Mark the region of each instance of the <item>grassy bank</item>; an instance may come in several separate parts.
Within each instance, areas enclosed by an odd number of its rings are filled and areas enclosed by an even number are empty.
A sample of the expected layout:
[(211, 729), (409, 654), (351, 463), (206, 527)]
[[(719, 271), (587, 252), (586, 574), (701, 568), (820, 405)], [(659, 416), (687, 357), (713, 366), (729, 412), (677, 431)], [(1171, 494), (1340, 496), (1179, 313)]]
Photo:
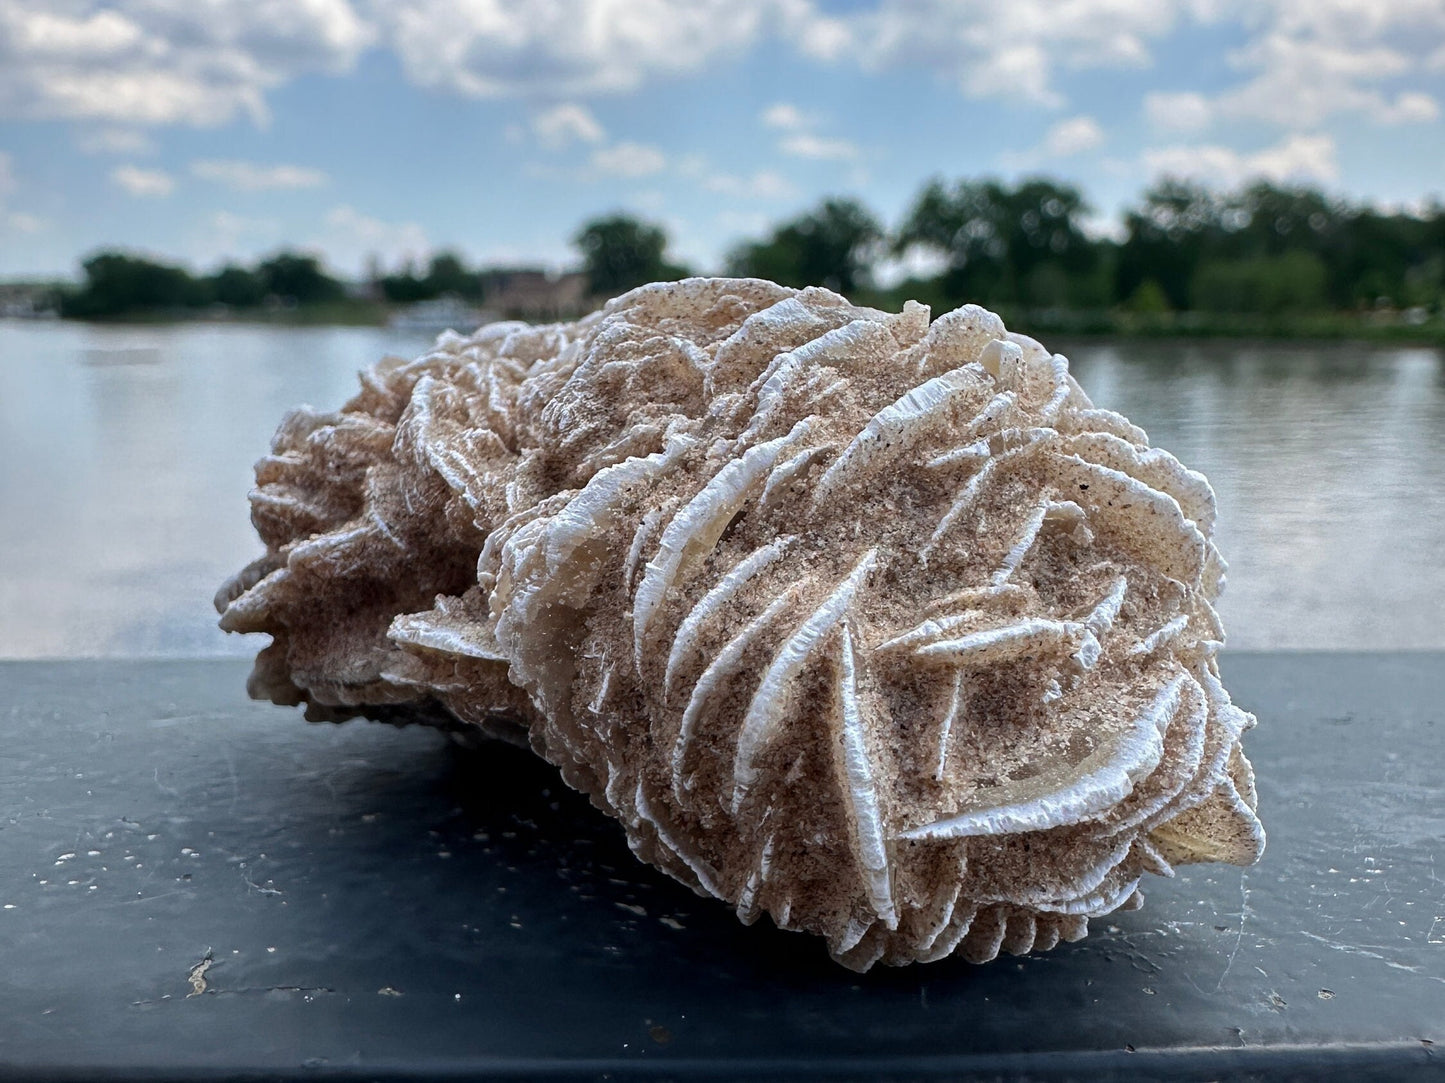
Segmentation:
[(1267, 317), (1195, 312), (1142, 314), (1122, 312), (1085, 313), (1045, 311), (1002, 314), (1011, 328), (1030, 329), (1028, 333), (1123, 338), (1221, 338), (1406, 343), (1445, 346), (1445, 321), (1438, 317), (1418, 324), (1395, 319), (1335, 313)]

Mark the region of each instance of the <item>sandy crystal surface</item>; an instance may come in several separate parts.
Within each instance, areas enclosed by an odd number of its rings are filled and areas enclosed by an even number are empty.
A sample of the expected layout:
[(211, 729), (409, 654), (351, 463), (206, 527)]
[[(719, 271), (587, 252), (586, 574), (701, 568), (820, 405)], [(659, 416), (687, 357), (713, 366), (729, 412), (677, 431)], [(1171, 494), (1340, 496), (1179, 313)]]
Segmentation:
[(275, 637), (258, 658), (251, 693), (328, 715), (416, 718), (528, 744), (623, 826), (636, 855), (739, 913), (823, 936), (832, 955), (850, 968), (1043, 949), (1084, 936), (1088, 917), (1139, 904), (1140, 877), (1196, 861), (1255, 862), (1264, 843), (1240, 735), (1254, 720), (1229, 702), (1214, 660), (1224, 635), (1211, 604), (1222, 586), (1211, 488), (1121, 416), (1093, 406), (1059, 357), (973, 305), (934, 319), (917, 303), (886, 315), (817, 288), (796, 291), (758, 280), (697, 279), (639, 288), (578, 323), (533, 327), (509, 322), (442, 338), (416, 361), (388, 358), (362, 375), (362, 391), (337, 413), (291, 412), (258, 467), (252, 518), (268, 550), (218, 595), (223, 628)]

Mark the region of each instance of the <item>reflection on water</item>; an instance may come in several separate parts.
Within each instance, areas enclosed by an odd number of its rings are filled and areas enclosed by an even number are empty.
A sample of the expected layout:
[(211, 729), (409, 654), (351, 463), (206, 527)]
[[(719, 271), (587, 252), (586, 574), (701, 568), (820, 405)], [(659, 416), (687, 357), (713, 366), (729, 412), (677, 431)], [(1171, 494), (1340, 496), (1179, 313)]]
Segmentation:
[(1439, 350), (1352, 345), (1132, 343), (1082, 346), (1072, 349), (1075, 374), (1096, 401), (1124, 413), (1146, 428), (1153, 441), (1208, 475), (1220, 499), (1219, 544), (1231, 567), (1220, 609), (1234, 647), (1395, 649), (1445, 646), (1445, 560), (1445, 359)]
[(222, 579), (259, 552), (245, 502), (254, 461), (264, 452), (283, 410), (301, 402), (334, 407), (353, 392), (357, 367), (390, 352), (417, 353), (427, 342), (374, 329), (218, 326), (104, 327), (0, 322), (0, 535), (0, 656), (250, 653), (256, 646), (217, 631), (210, 599)]
[[(356, 370), (388, 352), (414, 355), (427, 340), (385, 330), (194, 325), (114, 328), (0, 322), (0, 657), (251, 653), (258, 643), (216, 631), (209, 599), (221, 581), (258, 552), (245, 501), (252, 469), (284, 410), (301, 402), (332, 409), (353, 392)], [(1357, 346), (1131, 342), (1060, 344), (1094, 401), (1125, 413), (1191, 466), (1208, 473), (1221, 499), (1220, 545), (1232, 566), (1222, 609), (1234, 647), (1445, 647), (1445, 560), (1445, 360), (1438, 351)]]

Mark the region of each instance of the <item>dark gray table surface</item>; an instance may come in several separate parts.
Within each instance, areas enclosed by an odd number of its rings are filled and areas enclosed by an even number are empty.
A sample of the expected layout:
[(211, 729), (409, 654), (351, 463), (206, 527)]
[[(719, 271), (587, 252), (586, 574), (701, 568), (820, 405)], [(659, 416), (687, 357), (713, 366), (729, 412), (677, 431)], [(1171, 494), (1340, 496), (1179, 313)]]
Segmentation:
[(957, 960), (857, 976), (831, 963), (815, 939), (739, 924), (721, 904), (700, 899), (632, 859), (617, 827), (560, 784), (549, 766), (511, 747), (461, 751), (432, 731), (364, 723), (306, 725), (297, 712), (246, 700), (246, 664), (229, 661), (2, 663), (0, 678), (0, 1074), (16, 1078), (312, 1078), (439, 1079), (552, 1075), (665, 1078), (930, 1077), (1445, 1078), (1445, 654), (1228, 654), (1226, 684), (1262, 721), (1248, 737), (1270, 846), (1255, 869), (1197, 866), (1147, 885), (1145, 909), (1097, 921), (1085, 942), (977, 968)]

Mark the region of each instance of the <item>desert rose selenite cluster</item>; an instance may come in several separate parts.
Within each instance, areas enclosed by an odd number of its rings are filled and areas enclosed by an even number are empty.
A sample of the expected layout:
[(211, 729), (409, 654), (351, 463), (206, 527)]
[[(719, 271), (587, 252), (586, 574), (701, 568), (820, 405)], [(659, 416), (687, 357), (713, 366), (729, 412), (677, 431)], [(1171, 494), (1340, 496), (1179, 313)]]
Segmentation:
[(1197, 861), (1255, 862), (1264, 843), (1240, 733), (1253, 723), (1221, 687), (1215, 657), (1224, 635), (1213, 607), (1225, 568), (1210, 538), (1216, 512), (1211, 488), (1122, 416), (1093, 406), (1059, 357), (972, 305), (930, 321), (927, 308), (910, 302), (899, 315), (861, 308), (824, 289), (793, 290), (758, 280), (694, 279), (638, 288), (575, 324), (485, 326), (469, 337), (448, 333), (416, 361), (388, 358), (361, 376), (362, 391), (338, 412), (292, 411), (257, 467), (252, 517), (268, 551), (220, 591), (223, 628), (275, 637), (257, 660), (251, 693), (332, 716), (412, 717), (526, 743), (622, 825), (635, 854), (753, 921), (765, 912), (781, 927), (818, 933), (845, 966), (1028, 952), (1085, 936), (1087, 918), (1138, 905), (1140, 877)]

